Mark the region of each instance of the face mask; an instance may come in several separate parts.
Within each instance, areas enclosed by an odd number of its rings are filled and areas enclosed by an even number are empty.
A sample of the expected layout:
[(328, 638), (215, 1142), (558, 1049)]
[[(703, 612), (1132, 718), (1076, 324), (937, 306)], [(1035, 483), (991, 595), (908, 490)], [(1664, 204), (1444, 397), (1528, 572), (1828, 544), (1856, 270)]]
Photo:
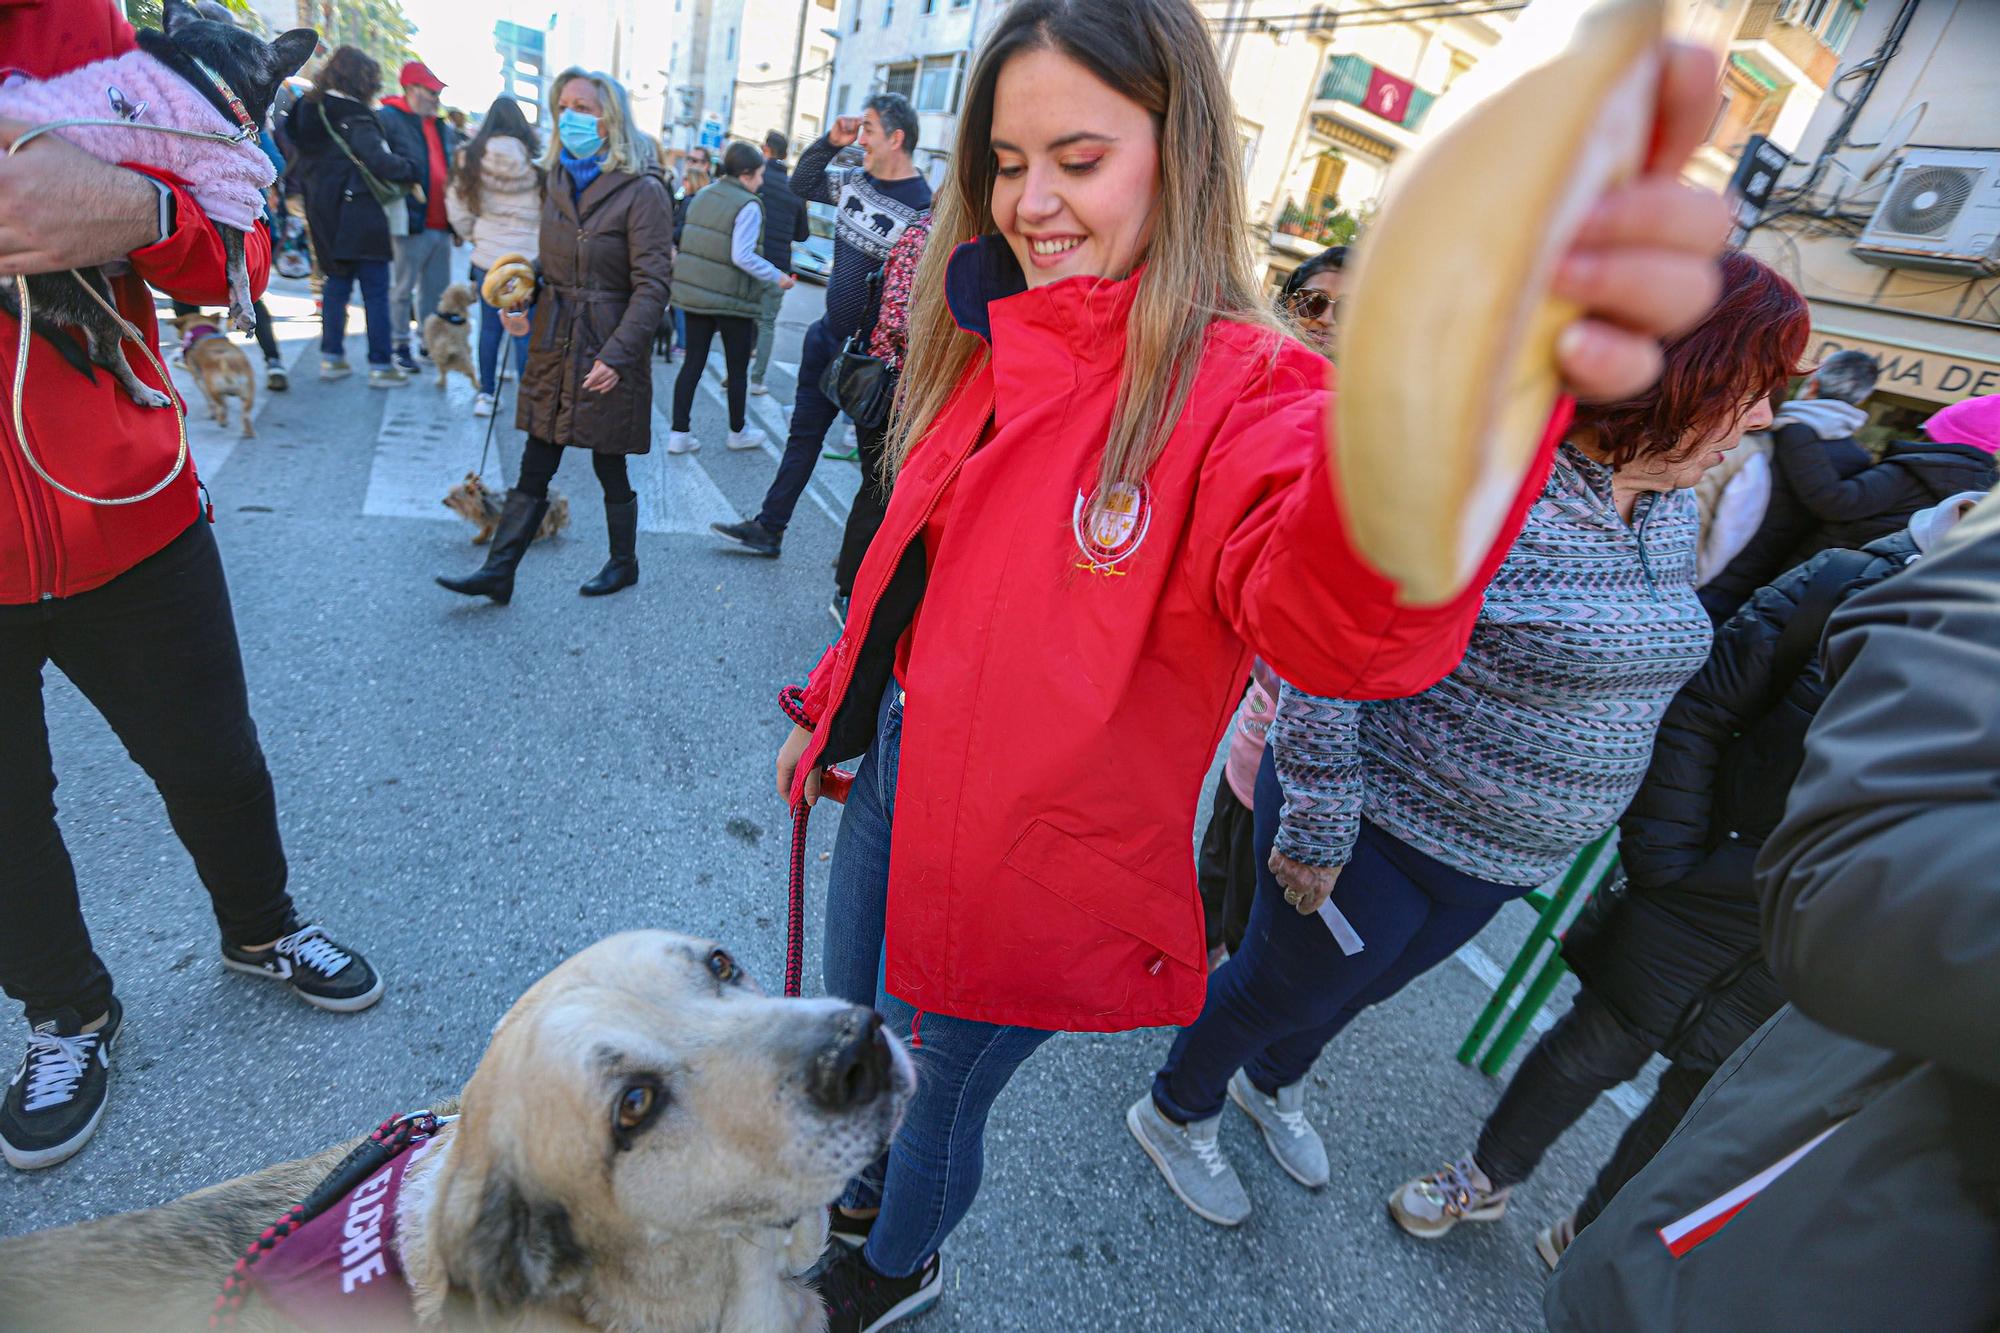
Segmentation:
[(603, 149), (603, 141), (599, 131), (599, 121), (597, 117), (587, 115), (573, 109), (563, 109), (558, 117), (558, 131), (561, 142), (574, 158), (585, 159), (594, 157)]

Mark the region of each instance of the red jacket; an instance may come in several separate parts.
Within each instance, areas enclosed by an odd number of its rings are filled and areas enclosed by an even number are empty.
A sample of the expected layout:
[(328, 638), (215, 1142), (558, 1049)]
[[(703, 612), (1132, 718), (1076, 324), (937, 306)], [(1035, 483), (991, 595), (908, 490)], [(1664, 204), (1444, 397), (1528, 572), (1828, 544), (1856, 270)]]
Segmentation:
[[(0, 605), (71, 596), (98, 587), (163, 547), (196, 520), (200, 510), (198, 485), (191, 460), (172, 484), (144, 503), (113, 507), (89, 505), (58, 493), (33, 473), (15, 435), (11, 411), (19, 324), (0, 313)], [(172, 410), (139, 408), (102, 369), (90, 384), (40, 337), (32, 340), (22, 409), (31, 447), (47, 472), (75, 491), (102, 497), (140, 494), (172, 470), (180, 437)], [(111, 0), (0, 0), (0, 66), (41, 78), (126, 52), (136, 45), (133, 31)], [(174, 298), (207, 305), (227, 304), (225, 255), (219, 234), (180, 182), (161, 176), (175, 191), (177, 226), (166, 240), (130, 254), (132, 273), (113, 281), (119, 308), (158, 353), (152, 286)], [(261, 229), (246, 235), (245, 252), (253, 291), (262, 292), (268, 278), (269, 246)], [(159, 376), (135, 347), (127, 352), (140, 379), (156, 384)]]
[[(1094, 487), (1126, 347), (1126, 319), (1138, 282), (1073, 279), (1027, 292), (1005, 248), (977, 241), (953, 255), (946, 284), (955, 319), (991, 346), (900, 471), (886, 517), (857, 578), (845, 632), (812, 673), (805, 704), (818, 726), (799, 773), (866, 748), (886, 667), (919, 596), (923, 615), (910, 650), (887, 912), (887, 989), (923, 1011), (1047, 1029), (1109, 1031), (1194, 1020), (1205, 996), (1205, 940), (1191, 847), (1203, 783), (1256, 653), (1303, 690), (1350, 698), (1395, 697), (1427, 689), (1460, 661), (1488, 580), (1542, 487), (1569, 408), (1561, 407), (1475, 587), (1445, 608), (1407, 608), (1349, 546), (1331, 485), (1321, 425), (1330, 407), (1326, 361), (1267, 330), (1226, 321), (1212, 324), (1194, 389), (1129, 521), (1092, 534), (1083, 499)], [(956, 477), (938, 560), (926, 571), (919, 535), (942, 490)]]

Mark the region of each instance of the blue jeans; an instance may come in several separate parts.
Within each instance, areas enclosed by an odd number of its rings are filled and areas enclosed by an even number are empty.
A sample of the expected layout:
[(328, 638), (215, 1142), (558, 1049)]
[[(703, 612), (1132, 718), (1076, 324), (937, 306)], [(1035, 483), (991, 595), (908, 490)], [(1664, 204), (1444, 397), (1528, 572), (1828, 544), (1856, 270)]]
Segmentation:
[(1365, 821), (1332, 900), (1363, 940), (1362, 952), (1346, 956), (1318, 915), (1303, 916), (1283, 900), (1283, 889), (1267, 867), (1283, 803), (1272, 750), (1267, 749), (1257, 781), (1254, 836), (1257, 885), (1242, 949), (1210, 978), (1203, 1012), (1176, 1040), (1154, 1081), (1153, 1098), (1163, 1112), (1180, 1123), (1205, 1119), (1221, 1112), (1229, 1078), (1241, 1067), (1266, 1095), (1302, 1080), (1327, 1044), (1359, 1011), (1389, 998), (1475, 937), (1505, 903), (1526, 894), (1529, 888), (1487, 882), (1444, 865)]
[(819, 386), (825, 368), (839, 348), (822, 319), (812, 323), (805, 336), (787, 442), (777, 473), (765, 496), (757, 521), (770, 531), (783, 533), (811, 477), (829, 428), (840, 414), (840, 407), (822, 393)]
[(852, 1182), (841, 1203), (850, 1210), (881, 1209), (863, 1254), (870, 1266), (886, 1276), (905, 1277), (919, 1270), (967, 1212), (979, 1188), (983, 1169), (983, 1136), (990, 1107), (1017, 1069), (1053, 1032), (997, 1025), (918, 1011), (883, 990), (884, 932), (889, 876), (890, 839), (903, 718), (898, 689), (892, 683), (880, 709), (877, 738), (862, 763), (844, 809), (830, 869), (823, 954), (823, 978), (827, 994), (879, 1009), (889, 1029), (909, 1040), (919, 1079), (914, 1100), (888, 1152)]
[[(501, 323), (499, 310), (484, 299), (483, 292), (480, 297), (480, 317), (477, 359), (480, 391), (490, 395), (497, 392), (498, 353), (503, 338), (509, 338), (513, 342), (517, 383), (525, 371), (529, 350), (528, 337), (507, 335)], [(469, 270), (468, 281), (476, 292), (480, 290), (488, 270), (476, 266)]]
[(352, 290), (358, 281), (365, 311), (369, 365), (385, 369), (391, 360), (391, 333), (389, 319), (389, 288), (390, 266), (387, 261), (361, 261), (352, 265), (354, 272), (350, 275), (326, 274), (322, 295), (322, 355), (332, 358), (344, 358), (347, 311)]

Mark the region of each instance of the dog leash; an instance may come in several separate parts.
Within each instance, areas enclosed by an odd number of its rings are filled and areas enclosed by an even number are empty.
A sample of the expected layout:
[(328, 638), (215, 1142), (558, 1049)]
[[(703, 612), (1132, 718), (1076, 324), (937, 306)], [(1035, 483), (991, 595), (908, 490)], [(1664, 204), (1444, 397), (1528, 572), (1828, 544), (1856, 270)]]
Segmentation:
[[(792, 806), (792, 835), (788, 887), (786, 962), (784, 976), (784, 996), (794, 998), (801, 994), (804, 940), (806, 839), (810, 807), (802, 796)], [(804, 692), (799, 686), (788, 686), (780, 692), (778, 701), (782, 710), (795, 724), (808, 730), (814, 730), (816, 725), (804, 709)], [(844, 804), (855, 776), (846, 770), (830, 768), (823, 771), (822, 796)]]
[(500, 397), (507, 381), (508, 366), (514, 352), (502, 342), (499, 370), (494, 393), (493, 411), (488, 415), (484, 441), (475, 476), (483, 477), (484, 467), (490, 452), (495, 422), (498, 414)]
[[(170, 470), (158, 483), (138, 494), (122, 497), (94, 497), (75, 490), (58, 481), (43, 466), (28, 443), (23, 404), (32, 333), (32, 304), (26, 275), (14, 275), (20, 326), (10, 408), (18, 449), (41, 481), (60, 493), (80, 502), (105, 508), (129, 505), (149, 500), (171, 485), (185, 469), (189, 455), (184, 404), (167, 370), (136, 327), (98, 293), (74, 268), (69, 274), (101, 308), (112, 317), (124, 338), (136, 342), (159, 376), (174, 413), (178, 437), (177, 456)], [(255, 125), (246, 124), (234, 134), (192, 130), (131, 120), (81, 118), (56, 121), (34, 127), (15, 140), (6, 153), (10, 157), (40, 136), (69, 127), (133, 128), (227, 144), (236, 144), (257, 136)]]

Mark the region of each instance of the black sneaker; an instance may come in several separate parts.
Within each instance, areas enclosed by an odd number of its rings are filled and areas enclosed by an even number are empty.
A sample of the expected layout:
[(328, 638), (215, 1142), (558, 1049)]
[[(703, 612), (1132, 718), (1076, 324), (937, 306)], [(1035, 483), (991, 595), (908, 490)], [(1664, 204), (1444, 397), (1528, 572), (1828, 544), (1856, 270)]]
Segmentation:
[(837, 1204), (828, 1204), (829, 1239), (851, 1248), (859, 1248), (866, 1243), (876, 1219), (876, 1214), (866, 1218), (857, 1218), (843, 1212)]
[(273, 391), (286, 391), (289, 387), (288, 373), (281, 361), (271, 360), (266, 363), (266, 387)]
[(0, 1153), (11, 1166), (24, 1171), (52, 1167), (77, 1153), (94, 1135), (106, 1104), (110, 1055), (122, 1022), (122, 1006), (113, 998), (104, 1024), (94, 1032), (82, 1033), (83, 1020), (72, 1008), (33, 1026), (27, 1051), (0, 1104)]
[(353, 1012), (368, 1008), (378, 1001), (385, 989), (379, 975), (358, 952), (333, 942), (317, 925), (300, 928), (264, 950), (249, 950), (223, 942), (223, 964), (232, 970), (284, 982), (311, 1005), (335, 1012)]
[(835, 593), (829, 606), (829, 614), (838, 626), (844, 629), (846, 625), (851, 600), (850, 595)]
[(392, 360), (394, 365), (407, 373), (415, 373), (418, 369), (417, 363), (413, 358), (409, 348), (401, 347), (394, 350)]
[(711, 524), (712, 530), (737, 543), (752, 553), (768, 557), (777, 557), (781, 553), (782, 533), (774, 532), (755, 519), (729, 524), (717, 523)]
[(920, 1271), (906, 1278), (889, 1278), (876, 1273), (866, 1262), (860, 1250), (843, 1248), (824, 1264), (817, 1283), (828, 1317), (827, 1333), (874, 1333), (931, 1308), (941, 1296), (942, 1256), (934, 1254)]

